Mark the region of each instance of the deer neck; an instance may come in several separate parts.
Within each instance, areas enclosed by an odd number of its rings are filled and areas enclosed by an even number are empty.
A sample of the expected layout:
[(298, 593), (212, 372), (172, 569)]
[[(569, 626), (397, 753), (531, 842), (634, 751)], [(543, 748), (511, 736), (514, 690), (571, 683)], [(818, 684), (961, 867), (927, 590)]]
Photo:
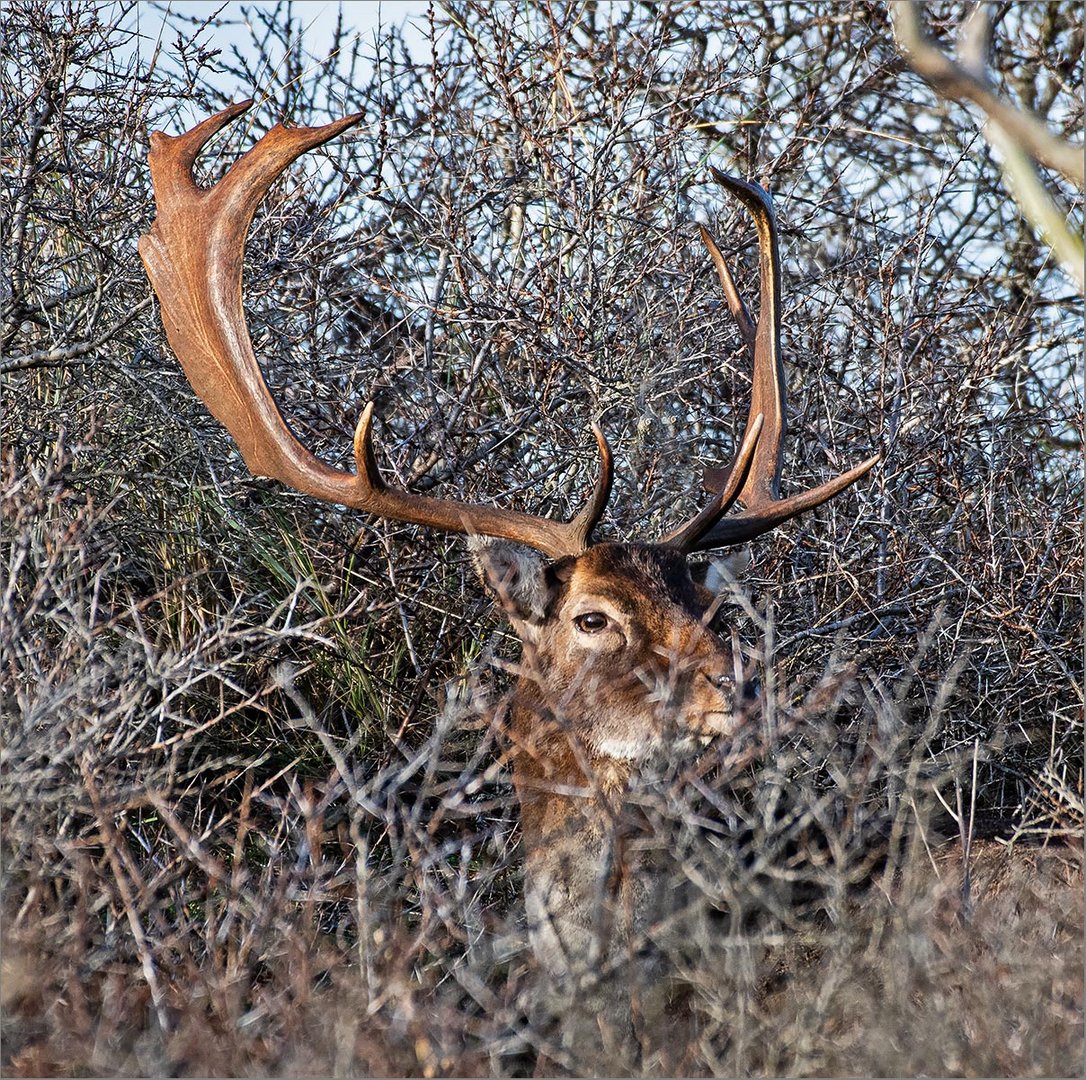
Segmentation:
[(616, 820), (633, 774), (634, 762), (594, 754), (577, 737), (577, 718), (558, 717), (547, 707), (535, 685), (522, 679), (511, 706), (509, 729), (514, 783), (521, 809), (522, 828), (529, 851), (573, 830)]
[(523, 679), (511, 706), (509, 727), (514, 784), (519, 802), (525, 858), (525, 888), (531, 924), (547, 923), (548, 933), (532, 934), (534, 945), (548, 967), (565, 966), (556, 962), (557, 955), (595, 953), (589, 941), (600, 925), (600, 901), (608, 904), (626, 888), (624, 882), (632, 870), (626, 842), (640, 830), (625, 801), (636, 766), (635, 762), (593, 755), (576, 736), (577, 724), (547, 708), (536, 686)]
[(512, 701), (509, 718), (513, 777), (520, 808), (524, 850), (526, 911), (533, 950), (545, 970), (561, 981), (593, 971), (602, 958), (627, 941), (640, 940), (652, 917), (651, 877), (633, 839), (644, 835), (646, 823), (626, 799), (637, 765), (629, 760), (592, 756), (574, 734), (576, 726), (557, 718), (546, 708), (535, 689), (529, 686)]

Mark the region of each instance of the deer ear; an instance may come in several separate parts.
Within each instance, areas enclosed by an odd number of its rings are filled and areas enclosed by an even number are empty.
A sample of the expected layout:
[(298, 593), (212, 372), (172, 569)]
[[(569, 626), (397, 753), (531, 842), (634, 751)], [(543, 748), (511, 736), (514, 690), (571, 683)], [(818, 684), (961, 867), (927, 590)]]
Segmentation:
[(469, 538), (469, 547), (479, 576), (488, 590), (501, 605), (518, 636), (525, 640), (534, 638), (546, 615), (552, 592), (548, 564), (542, 555), (526, 547), (509, 541), (474, 536)]
[(694, 580), (705, 587), (715, 596), (725, 591), (731, 586), (744, 578), (752, 562), (752, 556), (749, 544), (736, 549), (726, 556), (715, 555), (705, 562), (691, 568), (691, 573)]

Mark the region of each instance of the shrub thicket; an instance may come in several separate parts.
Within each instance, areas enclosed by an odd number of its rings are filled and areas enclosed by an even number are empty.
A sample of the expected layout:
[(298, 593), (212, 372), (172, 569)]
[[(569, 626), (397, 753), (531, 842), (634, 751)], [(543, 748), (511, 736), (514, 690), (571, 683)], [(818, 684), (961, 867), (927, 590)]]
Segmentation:
[[(676, 926), (675, 965), (693, 991), (699, 1022), (687, 1066), (698, 1073), (1054, 1074), (1074, 1072), (1082, 1057), (1082, 899), (1068, 903), (1061, 857), (1030, 878), (1004, 866), (966, 898), (922, 874), (929, 808), (1082, 839), (1080, 300), (1006, 195), (972, 119), (904, 70), (880, 4), (448, 4), (430, 14), (420, 61), (392, 28), (370, 42), (341, 27), (327, 57), (309, 55), (302, 13), (285, 4), (247, 8), (250, 47), (216, 51), (216, 25), (173, 20), (152, 57), (134, 48), (135, 11), (108, 5), (18, 0), (5, 7), (2, 351), (5, 586), (2, 609), (4, 1069), (12, 1073), (518, 1074), (544, 1054), (566, 1067), (536, 993), (521, 917), (517, 820), (494, 709), (511, 640), (483, 598), (460, 542), (319, 505), (247, 475), (228, 439), (193, 396), (166, 345), (134, 244), (154, 216), (145, 159), (148, 129), (175, 131), (246, 95), (256, 106), (209, 147), (198, 168), (209, 181), (277, 119), (307, 124), (362, 110), (360, 129), (294, 168), (258, 213), (247, 251), (247, 310), (258, 353), (295, 430), (330, 462), (346, 463), (360, 405), (376, 400), (383, 469), (411, 488), (563, 515), (577, 502), (593, 464), (587, 423), (599, 416), (620, 458), (608, 535), (651, 539), (691, 509), (702, 465), (726, 461), (745, 411), (749, 374), (695, 224), (712, 227), (753, 300), (757, 258), (749, 223), (707, 179), (710, 162), (771, 185), (782, 227), (791, 422), (784, 482), (794, 491), (878, 449), (884, 464), (852, 494), (758, 542), (734, 609), (742, 636), (763, 646), (766, 722), (781, 732), (773, 758), (736, 769), (711, 756), (645, 782), (644, 804), (676, 830), (676, 871), (698, 885), (718, 919)], [(1073, 4), (1001, 6), (994, 65), (1004, 85), (1064, 136), (1082, 130), (1082, 38)], [(902, 834), (872, 902), (855, 899), (872, 877), (872, 838)], [(958, 5), (936, 5), (936, 33), (959, 21)]]

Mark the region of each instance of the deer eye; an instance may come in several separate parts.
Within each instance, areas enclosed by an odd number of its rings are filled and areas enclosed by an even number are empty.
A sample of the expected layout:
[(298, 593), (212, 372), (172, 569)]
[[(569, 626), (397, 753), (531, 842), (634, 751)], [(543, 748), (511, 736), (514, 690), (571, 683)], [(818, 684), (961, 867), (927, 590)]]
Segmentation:
[(608, 620), (607, 616), (600, 612), (588, 612), (576, 617), (574, 621), (577, 628), (584, 633), (595, 634), (605, 629), (608, 624)]

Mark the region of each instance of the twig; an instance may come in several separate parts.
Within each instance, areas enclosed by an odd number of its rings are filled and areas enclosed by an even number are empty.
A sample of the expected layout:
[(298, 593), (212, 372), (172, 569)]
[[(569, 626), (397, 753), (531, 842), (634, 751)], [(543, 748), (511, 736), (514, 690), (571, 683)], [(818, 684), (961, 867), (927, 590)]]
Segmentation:
[(83, 341), (67, 347), (42, 350), (8, 359), (0, 360), (0, 375), (35, 368), (58, 366), (80, 358), (102, 347), (113, 338), (138, 315), (151, 306), (152, 298), (148, 296), (127, 310), (123, 316), (111, 324), (94, 339)]
[(142, 971), (150, 991), (157, 1021), (163, 1033), (168, 1036), (172, 1031), (166, 1010), (165, 998), (148, 941), (135, 906), (135, 898), (116, 850), (118, 846), (124, 843), (109, 814), (104, 808), (90, 767), (85, 759), (80, 763), (83, 781), (92, 805), (108, 860), (121, 897), (125, 912), (140, 958)]

